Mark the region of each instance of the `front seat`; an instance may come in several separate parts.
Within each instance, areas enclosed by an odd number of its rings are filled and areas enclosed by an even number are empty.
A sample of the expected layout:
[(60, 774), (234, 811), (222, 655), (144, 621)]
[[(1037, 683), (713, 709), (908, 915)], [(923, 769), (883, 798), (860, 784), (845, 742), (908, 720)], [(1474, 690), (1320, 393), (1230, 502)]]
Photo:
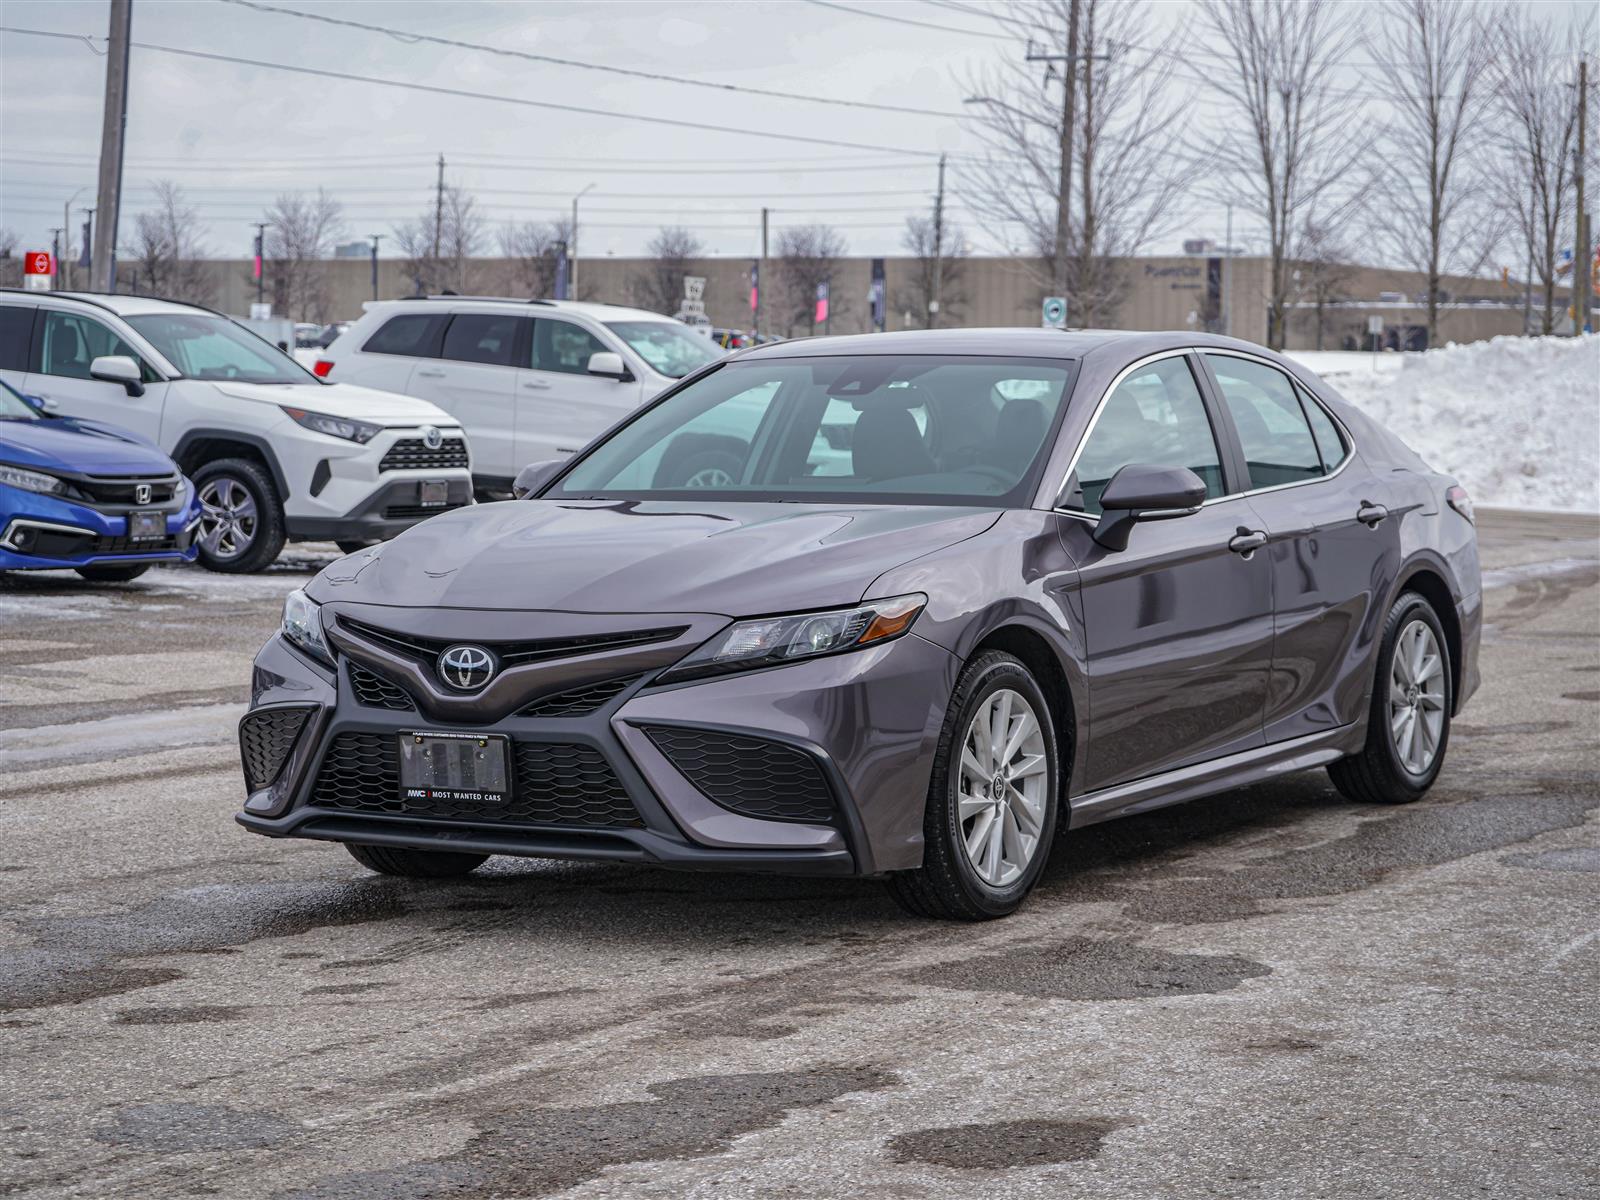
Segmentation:
[(1000, 411), (997, 419), (990, 462), (994, 465), (1015, 471), (1019, 476), (1044, 444), (1048, 426), (1044, 407), (1039, 401), (1029, 398), (1016, 398), (1008, 401)]
[(915, 419), (907, 408), (896, 405), (874, 404), (863, 410), (855, 425), (852, 438), (852, 470), (856, 477), (873, 481), (928, 474), (935, 470), (935, 465), (924, 443)]
[(56, 327), (50, 340), (50, 353), (45, 369), (47, 374), (63, 377), (88, 378), (88, 363), (85, 358), (82, 338), (77, 325), (63, 322)]

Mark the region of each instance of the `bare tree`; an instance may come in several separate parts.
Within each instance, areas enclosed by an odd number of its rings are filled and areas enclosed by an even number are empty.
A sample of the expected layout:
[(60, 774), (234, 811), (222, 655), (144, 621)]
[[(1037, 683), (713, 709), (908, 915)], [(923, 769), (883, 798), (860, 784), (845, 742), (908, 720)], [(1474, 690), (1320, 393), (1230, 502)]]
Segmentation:
[(1490, 222), (1468, 219), (1467, 205), (1484, 193), (1466, 173), (1487, 130), (1490, 48), (1487, 33), (1470, 10), (1453, 0), (1387, 0), (1380, 16), (1369, 24), (1367, 42), (1391, 112), (1381, 135), (1380, 166), (1371, 172), (1366, 204), (1386, 257), (1426, 276), (1428, 345), (1437, 344), (1441, 277), (1447, 272), (1474, 274), (1483, 266), (1499, 236)]
[[(1533, 265), (1533, 275), (1542, 293), (1540, 328), (1545, 335), (1554, 332), (1557, 320), (1556, 290), (1559, 249), (1567, 237), (1575, 206), (1573, 169), (1577, 108), (1553, 65), (1563, 58), (1555, 29), (1512, 3), (1500, 11), (1491, 30), (1491, 63), (1501, 164), (1494, 176), (1501, 210), (1510, 218)], [(1580, 42), (1589, 41), (1587, 28)]]
[(343, 229), (342, 206), (321, 188), (313, 195), (282, 193), (265, 215), (265, 269), (276, 311), (295, 320), (324, 322), (329, 319), (330, 298), (325, 263)]
[[(897, 289), (893, 303), (897, 310), (910, 314), (911, 320), (920, 327), (932, 328), (959, 320), (969, 301), (967, 286), (967, 258), (971, 250), (959, 225), (946, 221), (936, 236), (935, 221), (928, 217), (914, 215), (907, 218), (902, 244), (912, 259), (909, 275)], [(935, 313), (930, 307), (935, 295), (935, 274), (937, 270), (939, 307)]]
[(204, 305), (212, 303), (217, 283), (204, 262), (209, 252), (201, 236), (201, 223), (197, 211), (187, 203), (180, 187), (170, 180), (157, 180), (151, 185), (156, 198), (153, 208), (138, 213), (134, 221), (131, 244), (120, 252), (133, 268), (135, 290)]
[(455, 185), (444, 188), (441, 203), (436, 203), (413, 220), (394, 227), (393, 234), (405, 264), (404, 269), (415, 285), (418, 295), (448, 291), (464, 295), (481, 287), (482, 264), (475, 261), (482, 253), (488, 241), (487, 223), (472, 194)]
[(633, 301), (643, 308), (669, 315), (676, 313), (684, 299), (684, 276), (689, 273), (693, 260), (703, 257), (704, 247), (702, 240), (689, 229), (677, 225), (660, 228), (646, 247), (646, 255), (651, 261), (647, 267), (633, 275), (629, 285)]
[(1321, 222), (1309, 217), (1298, 231), (1293, 248), (1295, 266), (1292, 271), (1295, 301), (1301, 306), (1308, 305), (1317, 350), (1324, 350), (1324, 340), (1338, 303), (1347, 298), (1355, 273), (1354, 260), (1343, 238), (1343, 227), (1335, 222)]
[[(1014, 6), (996, 18), (1021, 40), (1041, 41), (1054, 52), (1069, 43), (1076, 8), (1080, 69), (1072, 137), (1063, 137), (1060, 87), (1066, 80), (1049, 74), (1042, 89), (1035, 64), (1019, 59), (999, 64), (967, 80), (967, 88), (983, 101), (973, 107), (975, 131), (986, 145), (983, 155), (960, 171), (960, 191), (967, 204), (996, 233), (1009, 253), (1023, 257), (1041, 296), (1065, 277), (1073, 324), (1110, 323), (1126, 286), (1118, 260), (1133, 255), (1170, 226), (1177, 210), (1173, 202), (1183, 186), (1180, 113), (1186, 97), (1174, 80), (1183, 28), (1169, 28), (1143, 0), (1034, 0)], [(1059, 232), (1063, 145), (1071, 143), (1078, 195), (1069, 197), (1065, 244)], [(1066, 259), (1058, 275), (1057, 255)]]
[(8, 227), (0, 227), (0, 287), (16, 287), (22, 285), (23, 265), (22, 261), (16, 254), (19, 238), (15, 231)]
[(791, 337), (799, 327), (812, 334), (816, 333), (815, 302), (819, 284), (830, 283), (830, 311), (832, 316), (842, 316), (848, 307), (842, 294), (836, 295), (832, 284), (847, 249), (844, 237), (832, 227), (824, 223), (780, 228), (777, 239), (776, 318)]
[(1339, 191), (1369, 140), (1350, 94), (1332, 87), (1333, 76), (1350, 45), (1354, 22), (1341, 20), (1328, 0), (1200, 0), (1200, 8), (1213, 32), (1223, 62), (1207, 72), (1210, 88), (1236, 119), (1217, 122), (1218, 134), (1195, 150), (1203, 190), (1220, 202), (1242, 198), (1265, 226), (1269, 260), (1267, 345), (1276, 350), (1284, 346), (1286, 312), (1292, 288), (1290, 255), (1292, 236), (1312, 211), (1325, 213), (1356, 201), (1356, 190)]
[(571, 220), (564, 219), (548, 222), (509, 222), (499, 232), (500, 249), (509, 266), (509, 292), (536, 298), (552, 297), (555, 291), (559, 248), (571, 245)]

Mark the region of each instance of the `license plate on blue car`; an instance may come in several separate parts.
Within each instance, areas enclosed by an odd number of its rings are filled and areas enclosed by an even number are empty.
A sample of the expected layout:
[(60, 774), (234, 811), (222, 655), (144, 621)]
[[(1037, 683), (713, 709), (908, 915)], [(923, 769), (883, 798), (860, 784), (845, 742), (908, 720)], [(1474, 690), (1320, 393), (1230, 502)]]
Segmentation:
[(165, 514), (160, 512), (133, 512), (128, 514), (128, 537), (132, 540), (146, 540), (159, 539), (165, 536)]

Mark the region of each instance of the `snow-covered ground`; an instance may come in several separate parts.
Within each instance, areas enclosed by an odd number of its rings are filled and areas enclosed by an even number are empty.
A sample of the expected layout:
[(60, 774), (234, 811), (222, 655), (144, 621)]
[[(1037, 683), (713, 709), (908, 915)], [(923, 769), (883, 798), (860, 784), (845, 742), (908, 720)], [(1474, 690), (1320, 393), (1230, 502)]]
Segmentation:
[(1297, 353), (1292, 356), (1323, 376), (1337, 392), (1394, 431), (1435, 468), (1458, 476), (1477, 504), (1593, 511), (1600, 511), (1600, 334), (1577, 338), (1499, 337), (1486, 342), (1448, 346), (1418, 354)]

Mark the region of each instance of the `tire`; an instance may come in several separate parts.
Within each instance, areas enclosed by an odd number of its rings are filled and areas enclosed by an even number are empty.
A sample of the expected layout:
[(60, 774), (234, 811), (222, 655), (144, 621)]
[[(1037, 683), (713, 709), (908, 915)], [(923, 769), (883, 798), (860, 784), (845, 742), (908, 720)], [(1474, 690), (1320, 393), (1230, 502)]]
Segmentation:
[(353, 554), (365, 549), (374, 543), (363, 540), (339, 540), (334, 543), (344, 554)]
[(149, 570), (150, 564), (135, 564), (124, 566), (107, 566), (75, 568), (76, 573), (90, 582), (105, 583), (116, 583), (127, 582), (139, 577)]
[[(1414, 592), (1405, 592), (1394, 602), (1386, 618), (1380, 643), (1365, 745), (1359, 752), (1329, 765), (1328, 773), (1339, 793), (1356, 802), (1397, 804), (1414, 802), (1428, 791), (1441, 769), (1447, 749), (1454, 700), (1448, 642), (1436, 613), (1426, 599)], [(1421, 683), (1404, 684), (1402, 678), (1418, 674), (1412, 666), (1419, 643), (1426, 653), (1431, 639), (1432, 652), (1424, 660)], [(1405, 711), (1411, 711), (1412, 741), (1405, 740)], [(1431, 714), (1437, 714), (1437, 731)]]
[[(985, 652), (964, 668), (952, 696), (934, 760), (924, 823), (924, 862), (918, 869), (893, 874), (887, 883), (892, 896), (909, 912), (919, 917), (975, 921), (1004, 917), (1017, 909), (1035, 884), (1049, 856), (1057, 821), (1060, 772), (1051, 710), (1037, 682), (1022, 661), (1003, 652)], [(1035, 794), (1026, 798), (1010, 783), (998, 788), (1000, 771), (980, 795), (973, 788), (977, 776), (966, 764), (977, 760), (987, 770), (996, 765), (980, 744), (981, 759), (963, 752), (981, 714), (986, 721), (994, 715), (990, 703), (1010, 704), (1014, 722), (1019, 699), (1031, 712), (1038, 729), (1023, 740), (1007, 765), (1042, 758), (1042, 767), (1017, 777)], [(995, 840), (978, 836), (999, 819), (1000, 847), (981, 869), (967, 847), (971, 838), (987, 853)], [(1018, 815), (1035, 823), (1032, 848), (1025, 854), (1027, 834)], [(1017, 839), (1006, 845), (1004, 819), (1009, 813)], [(971, 807), (992, 804), (998, 816), (983, 824), (988, 809)], [(964, 777), (968, 816), (961, 816)]]
[(691, 486), (719, 487), (738, 481), (744, 469), (744, 455), (749, 448), (741, 440), (722, 435), (684, 434), (674, 439), (665, 452), (653, 478), (652, 487), (669, 488)]
[(414, 878), (447, 878), (463, 876), (473, 871), (488, 859), (489, 855), (446, 851), (435, 851), (345, 843), (345, 848), (356, 861), (370, 870), (381, 874)]
[(250, 573), (262, 570), (276, 559), (286, 540), (284, 514), (274, 483), (264, 466), (252, 459), (230, 458), (207, 463), (193, 474), (193, 483), (205, 509), (198, 538), (200, 564), (210, 570), (223, 573)]

